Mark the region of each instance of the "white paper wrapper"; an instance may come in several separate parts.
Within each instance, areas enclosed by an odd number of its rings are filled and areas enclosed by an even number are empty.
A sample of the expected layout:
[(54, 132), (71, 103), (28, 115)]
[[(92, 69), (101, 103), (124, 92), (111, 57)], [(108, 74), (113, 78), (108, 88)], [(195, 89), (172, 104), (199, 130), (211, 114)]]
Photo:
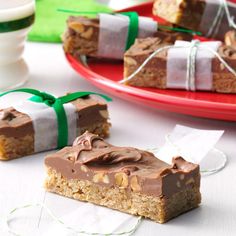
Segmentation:
[[(190, 52), (190, 48), (186, 48), (190, 45), (190, 42), (182, 41), (176, 41), (174, 46), (183, 46), (183, 48), (173, 48), (169, 49), (168, 53), (167, 62), (167, 88), (178, 89), (186, 89), (187, 68), (187, 64), (188, 56)], [(196, 59), (195, 76), (195, 86), (196, 90), (205, 90), (207, 91), (212, 90), (212, 59), (215, 56), (210, 52), (206, 50), (199, 47), (197, 53)], [(222, 43), (217, 41), (215, 42), (204, 42), (200, 44), (211, 48), (216, 52), (221, 44)]]
[[(50, 107), (43, 103), (39, 103), (30, 101), (31, 100), (27, 100), (22, 102), (18, 103), (13, 106), (19, 112), (27, 114), (31, 119), (33, 124), (34, 132), (34, 141), (35, 139), (34, 148), (34, 152), (39, 152), (57, 148), (57, 141), (58, 133), (57, 118), (54, 109)], [(68, 145), (72, 144), (74, 139), (75, 139), (78, 132), (77, 123), (77, 116), (75, 106), (69, 103), (63, 105), (67, 116), (68, 128)]]
[[(204, 130), (196, 129), (180, 125), (176, 125), (173, 131), (167, 136), (167, 140), (165, 144), (157, 153), (157, 157), (168, 163), (171, 163), (172, 157), (178, 156), (182, 156), (186, 160), (198, 164), (202, 167), (201, 164), (202, 162), (204, 165), (204, 169), (209, 169), (218, 168), (224, 160), (221, 158), (218, 159), (218, 161), (216, 156), (212, 157), (212, 150), (223, 134), (225, 132), (222, 130)], [(211, 158), (207, 158), (209, 153), (211, 154)]]
[(138, 38), (144, 38), (153, 36), (156, 31), (157, 33), (158, 27), (158, 23), (150, 18), (148, 17), (141, 17), (140, 15), (139, 20), (139, 25)]
[[(114, 15), (110, 14), (99, 14), (100, 28), (99, 28), (98, 51), (97, 56), (104, 58), (119, 59), (123, 59), (124, 54), (128, 35), (128, 28), (130, 21), (129, 17), (124, 15), (118, 14)], [(139, 31), (138, 36), (143, 38), (147, 37), (151, 37), (157, 30), (157, 23), (150, 18), (144, 17), (139, 17)]]

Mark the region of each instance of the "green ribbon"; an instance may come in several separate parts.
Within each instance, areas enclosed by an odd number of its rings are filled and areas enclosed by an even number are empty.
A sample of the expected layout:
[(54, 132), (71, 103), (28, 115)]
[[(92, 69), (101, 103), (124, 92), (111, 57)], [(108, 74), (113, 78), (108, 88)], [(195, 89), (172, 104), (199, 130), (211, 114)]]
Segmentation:
[(137, 12), (122, 12), (118, 14), (121, 14), (129, 17), (130, 21), (130, 23), (128, 29), (128, 34), (126, 43), (126, 47), (125, 50), (127, 50), (134, 44), (135, 40), (138, 36), (139, 26), (139, 16)]
[(28, 16), (27, 17), (16, 20), (4, 22), (0, 22), (0, 33), (3, 33), (15, 31), (26, 28), (33, 24), (35, 16), (33, 13), (32, 15)]
[(67, 145), (68, 143), (68, 126), (66, 113), (64, 109), (63, 104), (69, 103), (70, 102), (78, 98), (82, 98), (91, 95), (97, 95), (101, 97), (107, 101), (107, 102), (112, 101), (112, 99), (105, 95), (99, 93), (91, 92), (77, 92), (73, 93), (60, 97), (57, 98), (50, 94), (33, 89), (25, 88), (21, 88), (23, 89), (17, 89), (8, 91), (1, 94), (0, 93), (0, 97), (1, 97), (10, 93), (17, 92), (22, 92), (31, 94), (36, 96), (31, 97), (30, 100), (31, 101), (35, 102), (44, 103), (48, 106), (53, 108), (56, 114), (58, 127), (58, 133), (57, 148), (61, 148)]

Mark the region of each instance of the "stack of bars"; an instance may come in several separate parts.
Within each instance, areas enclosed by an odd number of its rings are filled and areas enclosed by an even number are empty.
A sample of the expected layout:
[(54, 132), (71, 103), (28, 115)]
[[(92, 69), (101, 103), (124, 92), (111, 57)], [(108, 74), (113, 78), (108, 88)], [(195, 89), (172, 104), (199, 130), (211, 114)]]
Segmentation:
[(219, 40), (224, 40), (225, 43), (218, 41), (218, 43), (213, 42), (201, 43), (193, 40), (191, 44), (183, 41), (177, 41), (174, 43), (165, 42), (160, 38), (151, 37), (143, 39), (137, 39), (134, 44), (124, 55), (124, 79), (122, 82), (128, 85), (143, 87), (150, 87), (162, 89), (185, 89), (193, 91), (199, 90), (223, 93), (236, 93), (236, 33), (235, 26), (230, 20), (228, 14), (232, 16), (236, 15), (236, 4), (230, 3), (226, 3), (226, 8), (220, 0), (213, 1), (209, 0), (182, 0), (178, 1), (172, 0), (168, 1), (164, 0), (155, 0), (153, 6), (153, 14), (166, 20), (167, 21), (180, 27), (184, 27), (190, 30), (200, 32), (202, 36)]
[[(65, 52), (70, 54), (77, 59), (83, 54), (89, 57), (124, 60), (124, 79), (119, 82), (128, 85), (142, 87), (148, 87), (162, 89), (184, 89), (192, 91), (206, 91), (222, 93), (236, 93), (236, 35), (235, 24), (232, 17), (236, 14), (236, 4), (228, 2), (224, 5), (222, 0), (167, 0), (155, 0), (153, 4), (153, 15), (163, 18), (167, 22), (161, 25), (150, 18), (138, 16), (137, 21), (139, 25), (135, 25), (132, 17), (128, 21), (126, 16), (119, 14), (100, 14), (95, 18), (89, 18), (78, 16), (70, 16), (67, 22), (67, 29), (63, 38)], [(194, 34), (199, 33), (204, 37), (209, 39), (214, 38), (218, 43), (210, 41), (208, 43), (196, 42)], [(127, 43), (130, 37), (136, 33), (134, 40), (127, 48)], [(130, 31), (130, 28), (136, 28), (137, 31)], [(150, 58), (158, 49), (160, 51)], [(185, 32), (175, 32), (175, 30)]]

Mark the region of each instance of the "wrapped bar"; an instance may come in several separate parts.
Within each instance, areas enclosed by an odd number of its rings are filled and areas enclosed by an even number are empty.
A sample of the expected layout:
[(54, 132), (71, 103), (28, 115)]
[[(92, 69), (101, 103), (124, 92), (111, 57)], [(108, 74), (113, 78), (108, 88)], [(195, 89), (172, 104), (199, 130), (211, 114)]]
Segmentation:
[(197, 207), (201, 203), (200, 184), (200, 177), (199, 166), (186, 161), (180, 157), (176, 157), (172, 159), (172, 164), (168, 164), (160, 160), (149, 152), (130, 147), (117, 147), (106, 142), (99, 136), (86, 132), (75, 140), (73, 146), (65, 148), (53, 154), (46, 156), (45, 163), (47, 174), (45, 185), (46, 190), (55, 193), (78, 200), (91, 202), (98, 205), (104, 206), (131, 214), (145, 217), (159, 223), (163, 223), (185, 212)]
[[(26, 101), (14, 106), (0, 110), (0, 160), (9, 160), (32, 154), (38, 152), (44, 151), (57, 148), (57, 144), (56, 142), (58, 134), (57, 118), (52, 108), (40, 103), (40, 104), (34, 102)], [(70, 103), (63, 105), (67, 115), (68, 129), (68, 145), (72, 143), (74, 138), (87, 130), (100, 135), (104, 137), (108, 136), (110, 124), (108, 120), (109, 119), (108, 115), (107, 104), (89, 97), (78, 98)]]
[[(152, 53), (164, 47), (171, 47), (176, 45), (176, 49), (167, 48), (158, 53), (135, 75), (129, 80), (124, 79), (124, 83), (135, 86), (144, 87), (152, 87), (162, 89), (187, 89), (185, 85), (187, 76), (187, 60), (189, 51), (188, 42), (181, 41), (174, 44), (169, 44), (164, 42), (158, 38), (147, 38), (145, 39), (137, 39), (135, 43), (124, 55), (124, 78), (127, 78), (135, 72)], [(236, 78), (235, 74), (236, 62), (236, 50), (219, 42), (203, 42), (204, 48), (198, 48), (196, 59), (193, 64), (195, 71), (194, 75), (195, 79), (194, 83), (196, 87), (196, 90), (209, 91), (223, 93), (236, 93)], [(225, 65), (215, 55), (217, 54), (235, 71), (233, 73), (227, 69)], [(215, 54), (207, 52), (206, 48), (208, 48), (212, 45), (218, 44), (214, 52)], [(177, 50), (172, 56), (172, 50)], [(179, 45), (187, 44), (187, 47)], [(189, 90), (195, 90), (193, 89), (188, 89)]]
[[(125, 46), (127, 38), (128, 22), (124, 22), (124, 18), (118, 18), (121, 16), (106, 14), (102, 14), (102, 16), (95, 18), (90, 18), (78, 16), (79, 17), (72, 16), (68, 18), (67, 23), (67, 29), (63, 36), (63, 47), (65, 52), (77, 57), (84, 55), (92, 57), (104, 58), (113, 59), (118, 59), (122, 60), (124, 53), (126, 49)], [(167, 42), (173, 42), (178, 39), (181, 40), (191, 40), (192, 36), (191, 34), (175, 32), (162, 29), (158, 29), (158, 24), (150, 18), (144, 17), (139, 17), (139, 27), (138, 38), (143, 38), (148, 37), (157, 36), (161, 38)]]
[(180, 1), (172, 0), (155, 0), (153, 7), (153, 14), (158, 16), (172, 23), (180, 26), (186, 28), (202, 32), (203, 36), (213, 38), (224, 41), (224, 36), (226, 32), (233, 28), (230, 23), (227, 16), (225, 7), (223, 2), (225, 1), (228, 7), (231, 18), (236, 15), (236, 4), (228, 1), (222, 0), (178, 0)]

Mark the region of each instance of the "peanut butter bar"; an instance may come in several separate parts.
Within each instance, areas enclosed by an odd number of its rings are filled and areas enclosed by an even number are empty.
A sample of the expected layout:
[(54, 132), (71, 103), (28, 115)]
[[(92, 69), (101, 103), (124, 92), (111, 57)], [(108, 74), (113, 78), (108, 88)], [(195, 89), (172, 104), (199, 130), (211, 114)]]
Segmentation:
[[(75, 57), (79, 57), (80, 55), (84, 55), (94, 57), (100, 57), (96, 54), (98, 53), (99, 29), (100, 25), (99, 24), (99, 18), (94, 18), (80, 17), (82, 16), (76, 17), (72, 16), (67, 19), (67, 29), (63, 37), (63, 47), (65, 52), (70, 54)], [(189, 41), (192, 39), (192, 35), (183, 33), (178, 33), (170, 31), (159, 29), (155, 34), (149, 36), (156, 36), (161, 38), (167, 42), (173, 42), (178, 39), (179, 40), (184, 40)]]
[(92, 203), (135, 215), (143, 216), (159, 223), (163, 223), (185, 212), (197, 207), (201, 203), (199, 166), (188, 162), (179, 156), (172, 159), (172, 164), (170, 165), (160, 160), (149, 152), (130, 147), (120, 147), (114, 146), (106, 142), (99, 136), (86, 132), (75, 140), (73, 146), (65, 148), (53, 154), (49, 155), (45, 158), (45, 163), (47, 171), (47, 177), (45, 183), (46, 190), (55, 193), (71, 198)]
[[(18, 111), (12, 107), (0, 110), (0, 160), (9, 160), (17, 158), (35, 153), (35, 135), (33, 123), (31, 119), (28, 115)], [(94, 133), (98, 134), (103, 137), (108, 136), (109, 132), (110, 123), (108, 121), (109, 117), (108, 116), (107, 105), (90, 97), (83, 97), (85, 98), (80, 98), (72, 102), (76, 109), (77, 119), (77, 135), (81, 134), (87, 130)], [(45, 119), (40, 125), (44, 126), (46, 121), (51, 117), (45, 117)], [(50, 130), (45, 131), (50, 133)]]
[[(167, 89), (167, 63), (168, 49), (158, 54), (148, 62), (142, 70), (134, 77), (129, 81), (126, 82), (126, 84), (134, 86), (145, 87), (152, 87), (162, 89)], [(151, 54), (158, 49), (171, 44), (164, 42), (159, 38), (147, 38), (145, 39), (137, 39), (134, 45), (125, 53), (124, 58), (124, 78), (126, 78), (138, 69), (142, 64), (149, 56)], [(222, 93), (236, 93), (236, 79), (234, 75), (220, 62), (218, 58), (212, 58), (212, 91)], [(236, 68), (236, 50), (229, 46), (223, 45), (219, 47), (218, 52), (222, 57), (232, 68)]]
[[(230, 30), (230, 27), (223, 7), (222, 11), (222, 15), (219, 16), (219, 18), (216, 18), (220, 5), (220, 0), (167, 0), (155, 0), (153, 7), (153, 14), (158, 16), (172, 23), (195, 31), (199, 31), (205, 36), (221, 40), (223, 40), (226, 32)], [(231, 16), (236, 16), (236, 4), (231, 3), (227, 1), (228, 6)], [(215, 25), (212, 23), (215, 22)]]

